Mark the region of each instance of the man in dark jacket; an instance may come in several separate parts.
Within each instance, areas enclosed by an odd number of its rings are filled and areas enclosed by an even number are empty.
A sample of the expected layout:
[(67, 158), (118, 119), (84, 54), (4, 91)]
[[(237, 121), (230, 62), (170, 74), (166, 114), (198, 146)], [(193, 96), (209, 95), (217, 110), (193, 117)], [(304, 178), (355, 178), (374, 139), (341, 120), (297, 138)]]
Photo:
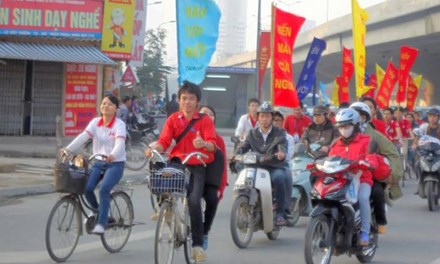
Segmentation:
[(313, 122), (307, 128), (302, 136), (301, 141), (304, 143), (306, 151), (310, 152), (310, 144), (319, 144), (321, 147), (314, 156), (325, 156), (328, 152), (333, 141), (337, 139), (339, 135), (339, 133), (327, 116), (328, 112), (327, 107), (319, 105), (314, 108), (313, 113)]
[(177, 101), (177, 96), (176, 94), (172, 94), (172, 100), (167, 103), (165, 109), (166, 107), (167, 117), (168, 117), (175, 112), (177, 112), (179, 109), (179, 103)]
[(272, 126), (273, 116), (273, 108), (268, 102), (264, 102), (260, 107), (257, 113), (259, 128), (255, 128), (250, 130), (244, 142), (236, 151), (236, 153), (244, 153), (251, 150), (260, 154), (266, 154), (271, 156), (264, 163), (264, 167), (269, 171), (273, 185), (276, 191), (276, 197), (277, 205), (275, 221), (275, 225), (285, 225), (286, 223), (284, 211), (286, 199), (286, 188), (285, 184), (286, 180), (286, 169), (288, 168), (288, 164), (285, 159), (287, 151), (287, 144), (286, 133), (284, 129), (278, 128)]

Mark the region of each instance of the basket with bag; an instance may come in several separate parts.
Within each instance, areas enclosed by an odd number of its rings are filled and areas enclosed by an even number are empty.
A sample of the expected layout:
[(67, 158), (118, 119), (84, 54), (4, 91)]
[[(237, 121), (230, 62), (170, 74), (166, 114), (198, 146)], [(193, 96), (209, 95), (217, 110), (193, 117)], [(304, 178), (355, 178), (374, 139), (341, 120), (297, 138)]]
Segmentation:
[(88, 178), (88, 163), (86, 158), (82, 155), (67, 155), (64, 153), (60, 153), (57, 158), (57, 161), (54, 168), (54, 188), (56, 192), (76, 194), (84, 194)]

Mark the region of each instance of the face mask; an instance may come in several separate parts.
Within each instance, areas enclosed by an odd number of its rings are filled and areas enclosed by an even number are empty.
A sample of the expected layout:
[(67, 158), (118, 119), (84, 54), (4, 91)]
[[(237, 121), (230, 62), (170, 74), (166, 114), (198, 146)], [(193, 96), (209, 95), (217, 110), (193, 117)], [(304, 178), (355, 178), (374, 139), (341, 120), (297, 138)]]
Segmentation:
[(352, 135), (354, 130), (354, 126), (348, 126), (350, 127), (340, 128), (339, 127), (339, 131), (342, 137), (347, 138), (348, 138)]

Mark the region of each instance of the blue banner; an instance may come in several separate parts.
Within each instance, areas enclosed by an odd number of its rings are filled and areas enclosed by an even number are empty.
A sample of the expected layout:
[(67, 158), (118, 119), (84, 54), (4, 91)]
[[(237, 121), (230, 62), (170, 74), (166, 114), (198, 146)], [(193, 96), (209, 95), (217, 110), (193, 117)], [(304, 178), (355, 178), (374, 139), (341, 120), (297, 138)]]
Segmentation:
[(329, 104), (329, 99), (326, 92), (326, 85), (324, 83), (320, 82), (319, 81), (320, 86), (321, 96), (322, 99), (324, 104), (326, 105)]
[(176, 0), (177, 39), (178, 45), (178, 70), (179, 74), (178, 81), (180, 85), (186, 80), (199, 85), (204, 79), (206, 70), (210, 62), (212, 56), (216, 49), (216, 44), (218, 37), (219, 29), (219, 25), (221, 14), (220, 10), (213, 0)]
[(326, 49), (326, 41), (322, 40), (315, 37), (313, 40), (305, 62), (298, 81), (297, 86), (297, 90), (298, 96), (300, 100), (304, 99), (311, 90), (312, 86), (314, 85), (315, 73), (316, 67), (323, 51)]

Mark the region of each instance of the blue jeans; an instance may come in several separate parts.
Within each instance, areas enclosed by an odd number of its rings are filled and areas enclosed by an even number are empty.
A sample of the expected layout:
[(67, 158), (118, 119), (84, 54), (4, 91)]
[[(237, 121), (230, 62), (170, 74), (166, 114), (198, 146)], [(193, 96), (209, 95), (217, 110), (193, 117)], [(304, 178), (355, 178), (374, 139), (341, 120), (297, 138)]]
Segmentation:
[(361, 231), (366, 232), (368, 235), (370, 232), (370, 222), (371, 212), (370, 201), (371, 187), (369, 184), (360, 182), (360, 184), (358, 196), (359, 205), (360, 209), (361, 227)]
[[(97, 223), (105, 227), (107, 224), (108, 218), (108, 214), (110, 202), (110, 193), (114, 186), (119, 182), (123, 175), (124, 165), (125, 167), (125, 162), (115, 162), (107, 163), (103, 161), (97, 161), (92, 167), (90, 172), (88, 181), (86, 186), (85, 195), (86, 198), (91, 207), (98, 210), (98, 219)], [(102, 179), (102, 183), (99, 192), (100, 203), (98, 205), (97, 199), (94, 193), (94, 189)], [(101, 172), (104, 171), (104, 174), (101, 178)]]
[(275, 188), (275, 196), (277, 205), (276, 207), (276, 211), (277, 215), (280, 215), (284, 217), (285, 204), (286, 194), (286, 173), (284, 168), (267, 168), (270, 174), (271, 179), (273, 187)]

